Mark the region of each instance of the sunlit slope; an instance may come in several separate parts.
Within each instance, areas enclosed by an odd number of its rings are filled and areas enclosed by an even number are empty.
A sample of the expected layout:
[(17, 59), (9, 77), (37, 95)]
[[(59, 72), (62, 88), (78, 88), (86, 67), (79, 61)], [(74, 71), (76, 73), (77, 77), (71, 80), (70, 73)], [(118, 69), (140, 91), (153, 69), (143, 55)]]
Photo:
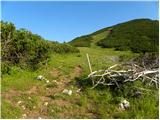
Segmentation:
[(130, 50), (134, 52), (156, 52), (158, 51), (159, 29), (159, 25), (158, 20), (142, 19), (136, 19), (126, 22), (122, 23), (109, 27), (99, 30), (91, 34), (79, 37), (76, 38), (69, 42), (72, 45), (78, 47), (94, 47), (99, 46), (105, 48), (114, 48), (117, 50)]

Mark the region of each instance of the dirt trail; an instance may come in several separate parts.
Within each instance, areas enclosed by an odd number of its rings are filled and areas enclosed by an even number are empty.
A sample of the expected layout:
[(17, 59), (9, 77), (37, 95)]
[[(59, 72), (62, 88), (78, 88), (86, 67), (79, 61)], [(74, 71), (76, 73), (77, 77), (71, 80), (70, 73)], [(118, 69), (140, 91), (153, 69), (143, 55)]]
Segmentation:
[(76, 66), (72, 72), (70, 73), (71, 79), (74, 79), (76, 77), (80, 77), (80, 75), (81, 75), (83, 71), (81, 65), (77, 65), (79, 66)]
[(62, 74), (60, 70), (56, 68), (54, 68), (50, 71), (50, 75), (54, 77), (57, 77), (61, 75)]
[[(79, 77), (82, 73), (82, 67), (79, 65), (78, 65), (67, 75), (63, 75), (61, 71), (59, 69), (55, 68), (53, 68), (50, 72), (50, 74), (51, 76), (56, 78), (57, 79), (55, 83), (55, 80), (51, 81), (51, 79), (49, 84), (54, 85), (56, 86), (50, 87), (45, 87), (48, 85), (40, 86), (37, 85), (31, 86), (29, 90), (25, 91), (10, 90), (6, 92), (3, 92), (2, 94), (2, 98), (10, 102), (13, 106), (16, 104), (16, 106), (19, 106), (22, 110), (23, 115), (26, 114), (26, 116), (21, 118), (24, 118), (45, 118), (50, 118), (48, 114), (48, 106), (51, 104), (55, 104), (62, 107), (71, 105), (72, 104), (71, 101), (62, 99), (54, 99), (49, 96), (53, 96), (56, 94), (61, 94), (64, 89), (68, 89), (68, 86), (71, 81), (72, 80), (76, 77)], [(39, 96), (40, 100), (38, 101), (38, 105), (33, 109), (31, 110), (27, 108), (25, 104), (17, 105), (16, 101), (14, 101), (13, 97), (19, 97), (23, 95), (25, 95), (24, 94), (31, 97), (34, 96)], [(41, 91), (43, 88), (45, 95), (41, 95)], [(23, 108), (24, 106), (25, 108), (25, 109)], [(45, 105), (46, 104), (48, 105)]]
[(46, 91), (48, 91), (48, 93), (53, 94), (61, 92), (66, 88), (68, 87), (68, 83), (72, 80), (76, 78), (74, 77), (79, 77), (82, 73), (82, 67), (79, 65), (77, 66), (71, 71), (69, 75), (62, 75), (60, 71), (59, 70), (54, 68), (54, 72), (53, 69), (51, 72), (53, 76), (54, 74), (56, 78), (58, 76), (56, 83), (55, 81), (52, 81), (52, 83), (56, 84), (56, 87), (52, 88), (50, 88)]
[(16, 96), (20, 96), (22, 92), (15, 90), (10, 90), (6, 92), (2, 92), (1, 95), (3, 99), (10, 100), (14, 97)]

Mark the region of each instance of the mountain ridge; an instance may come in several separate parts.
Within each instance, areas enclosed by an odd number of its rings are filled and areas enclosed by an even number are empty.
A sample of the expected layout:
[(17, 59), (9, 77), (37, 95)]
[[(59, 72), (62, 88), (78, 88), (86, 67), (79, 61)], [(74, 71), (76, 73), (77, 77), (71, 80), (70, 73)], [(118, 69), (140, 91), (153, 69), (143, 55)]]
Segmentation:
[[(114, 48), (117, 50), (131, 50), (135, 52), (156, 52), (158, 51), (158, 47), (159, 31), (159, 25), (158, 20), (153, 20), (144, 18), (142, 19), (136, 19), (114, 25), (109, 27), (103, 28), (94, 32), (90, 34), (78, 37), (70, 41), (69, 44), (70, 44), (77, 47), (85, 47), (98, 46), (106, 48)], [(141, 49), (136, 48), (136, 44), (137, 42), (142, 44), (139, 45), (143, 45), (147, 47), (145, 47)]]

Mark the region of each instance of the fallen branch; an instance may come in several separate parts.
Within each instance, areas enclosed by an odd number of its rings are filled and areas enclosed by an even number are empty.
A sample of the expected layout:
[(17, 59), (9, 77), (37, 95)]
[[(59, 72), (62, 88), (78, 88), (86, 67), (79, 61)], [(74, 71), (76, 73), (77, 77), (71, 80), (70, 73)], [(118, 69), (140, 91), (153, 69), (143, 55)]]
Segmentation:
[[(119, 89), (119, 82), (123, 83), (128, 82), (133, 82), (137, 80), (141, 80), (142, 82), (147, 81), (149, 86), (150, 85), (153, 83), (155, 84), (156, 88), (158, 88), (159, 80), (159, 70), (157, 69), (151, 69), (147, 70), (144, 66), (144, 68), (139, 66), (135, 64), (116, 64), (104, 70), (102, 70), (92, 71), (92, 69), (89, 58), (88, 54), (87, 53), (87, 58), (89, 66), (90, 72), (91, 73), (87, 76), (92, 80), (93, 85), (92, 89), (96, 87), (96, 86), (100, 84), (109, 86), (110, 85), (116, 85)], [(121, 67), (121, 70), (117, 70), (120, 69)], [(125, 69), (125, 70), (122, 69), (126, 68)]]

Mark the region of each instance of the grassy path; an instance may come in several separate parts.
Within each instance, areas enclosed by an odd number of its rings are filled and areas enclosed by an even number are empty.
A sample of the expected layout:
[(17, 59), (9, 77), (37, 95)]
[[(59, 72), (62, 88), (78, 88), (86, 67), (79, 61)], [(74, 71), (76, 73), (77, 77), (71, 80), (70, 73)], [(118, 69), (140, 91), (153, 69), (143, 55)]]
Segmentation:
[[(90, 57), (93, 70), (95, 70), (106, 67), (119, 62), (119, 58), (127, 59), (137, 55), (130, 52), (126, 52), (114, 51), (113, 49), (89, 48), (79, 48), (81, 53), (71, 54), (54, 54), (51, 58), (49, 63), (47, 67), (45, 66), (41, 68), (37, 71), (33, 72), (25, 70), (23, 71), (14, 66), (11, 75), (4, 75), (2, 78), (2, 118), (158, 118), (158, 110), (156, 97), (157, 91), (153, 89), (152, 94), (147, 94), (140, 99), (136, 98), (127, 98), (130, 102), (132, 106), (129, 111), (120, 111), (117, 106), (119, 99), (121, 99), (125, 96), (119, 92), (113, 94), (109, 88), (98, 89), (100, 88), (91, 90), (89, 86), (79, 86), (80, 81), (89, 74), (89, 71), (86, 58), (86, 53), (88, 53)], [(35, 78), (39, 75), (42, 75), (51, 82), (47, 83), (44, 81), (39, 81)], [(65, 89), (70, 89), (74, 92), (71, 96), (63, 94), (62, 91)], [(80, 92), (76, 91), (81, 87), (84, 89)], [(156, 98), (154, 99), (145, 99), (149, 97), (150, 98)], [(136, 85), (141, 85), (140, 83), (136, 83)]]

